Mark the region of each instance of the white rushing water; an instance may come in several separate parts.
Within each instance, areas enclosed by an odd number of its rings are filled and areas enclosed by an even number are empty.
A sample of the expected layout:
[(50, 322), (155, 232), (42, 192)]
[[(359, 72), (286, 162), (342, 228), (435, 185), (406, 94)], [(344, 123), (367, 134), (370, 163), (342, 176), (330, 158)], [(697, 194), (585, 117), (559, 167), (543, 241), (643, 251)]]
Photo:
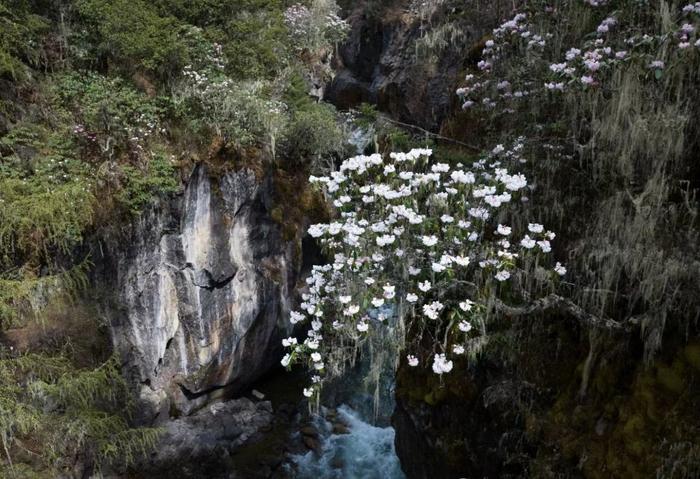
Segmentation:
[(405, 479), (394, 449), (394, 429), (390, 427), (376, 427), (363, 421), (357, 412), (346, 405), (338, 407), (338, 415), (342, 422), (348, 426), (350, 434), (327, 434), (331, 427), (328, 423), (321, 425), (325, 430), (321, 453), (310, 452), (294, 457), (297, 467), (297, 479)]

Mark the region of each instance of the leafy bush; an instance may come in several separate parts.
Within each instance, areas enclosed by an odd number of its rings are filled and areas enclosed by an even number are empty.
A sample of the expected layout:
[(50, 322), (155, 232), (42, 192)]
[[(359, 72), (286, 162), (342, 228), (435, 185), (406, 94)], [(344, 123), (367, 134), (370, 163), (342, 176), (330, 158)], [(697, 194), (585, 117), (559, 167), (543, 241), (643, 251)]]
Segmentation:
[[(520, 285), (537, 280), (540, 292), (550, 289), (550, 279), (566, 273), (559, 263), (549, 272), (543, 269), (555, 235), (537, 223), (518, 230), (514, 226), (518, 210), (515, 200), (528, 187), (524, 174), (510, 173), (508, 169), (518, 165), (522, 145), (517, 143), (507, 150), (501, 145), (469, 167), (431, 161), (432, 150), (414, 149), (407, 153), (391, 153), (387, 159), (378, 154), (350, 158), (329, 176), (309, 178), (311, 182), (322, 186), (336, 208), (336, 220), (310, 226), (309, 234), (318, 239), (333, 264), (313, 267), (300, 312), (291, 312), (292, 325), (302, 321), (310, 323), (309, 337), (301, 345), (292, 337), (283, 341), (291, 352), (281, 361), (286, 367), (296, 361), (304, 361), (312, 372), (312, 383), (304, 392), (308, 398), (318, 393), (325, 377), (339, 374), (356, 355), (360, 345), (369, 343), (371, 351), (393, 350), (395, 359), (400, 348), (406, 347), (411, 354), (407, 359), (409, 367), (431, 362), (433, 371), (440, 376), (453, 369), (453, 358), (466, 354), (475, 356), (489, 340), (488, 327), (498, 301), (522, 301)], [(526, 298), (536, 290), (532, 287)]]
[(349, 31), (349, 25), (339, 17), (340, 8), (334, 0), (312, 0), (310, 7), (300, 4), (296, 4), (288, 8), (285, 12), (284, 19), (295, 47), (298, 50), (308, 50), (312, 52), (326, 48), (343, 40)]
[(224, 44), (223, 51), (228, 59), (226, 71), (233, 77), (239, 79), (249, 79), (272, 78), (289, 63), (286, 40), (286, 31), (282, 22), (280, 12), (253, 12), (245, 11), (228, 20), (222, 29), (222, 35), (216, 39)]
[(73, 132), (85, 145), (95, 145), (99, 147), (99, 153), (109, 158), (114, 158), (119, 152), (128, 151), (141, 152), (150, 138), (160, 133), (162, 117), (168, 106), (168, 100), (161, 98), (150, 98), (137, 90), (123, 79), (118, 77), (107, 77), (93, 73), (83, 75), (76, 73), (68, 73), (55, 78), (51, 85), (55, 104), (71, 113), (76, 122)]
[(337, 113), (332, 106), (325, 104), (318, 104), (314, 103), (306, 108), (295, 113), (285, 134), (285, 156), (292, 161), (309, 163), (318, 170), (319, 162), (323, 159), (333, 160), (335, 156), (340, 156), (344, 154), (347, 146), (346, 135), (338, 124)]
[(123, 165), (121, 169), (123, 177), (122, 186), (117, 195), (118, 200), (131, 214), (137, 214), (149, 203), (155, 198), (161, 198), (177, 192), (181, 186), (176, 176), (176, 168), (163, 152), (155, 152), (143, 169), (128, 165)]
[(35, 67), (40, 64), (42, 53), (40, 38), (48, 31), (48, 23), (45, 18), (34, 14), (21, 2), (11, 2), (1, 1), (0, 6), (0, 78), (8, 78), (14, 80), (26, 79), (29, 73), (28, 65)]
[(92, 223), (94, 199), (93, 194), (93, 179), (86, 165), (75, 158), (74, 146), (66, 137), (65, 131), (51, 133), (40, 127), (24, 125), (16, 127), (0, 139), (0, 327), (6, 328), (15, 321), (21, 308), (26, 306), (33, 293), (42, 285), (54, 291), (82, 283), (83, 273), (62, 260), (71, 257), (74, 248), (81, 243), (84, 231)]
[[(572, 292), (577, 303), (590, 312), (640, 324), (648, 361), (660, 350), (667, 319), (674, 318), (674, 327), (683, 330), (696, 321), (697, 297), (687, 287), (700, 272), (698, 262), (688, 261), (688, 238), (697, 238), (697, 202), (687, 188), (688, 166), (697, 162), (692, 153), (698, 135), (692, 116), (698, 101), (697, 89), (688, 87), (698, 82), (700, 7), (692, 2), (685, 5), (629, 1), (590, 1), (560, 1), (553, 10), (547, 2), (531, 2), (494, 30), (484, 45), (482, 56), (458, 92), (469, 115), (485, 118), (499, 135), (525, 136), (534, 157), (548, 158), (532, 164), (542, 181), (543, 201), (537, 214), (566, 229), (563, 233), (576, 241), (577, 256), (570, 266), (580, 283)], [(569, 211), (586, 211), (585, 232), (581, 237), (581, 223), (572, 220)], [(571, 168), (572, 160), (578, 161), (578, 168)]]

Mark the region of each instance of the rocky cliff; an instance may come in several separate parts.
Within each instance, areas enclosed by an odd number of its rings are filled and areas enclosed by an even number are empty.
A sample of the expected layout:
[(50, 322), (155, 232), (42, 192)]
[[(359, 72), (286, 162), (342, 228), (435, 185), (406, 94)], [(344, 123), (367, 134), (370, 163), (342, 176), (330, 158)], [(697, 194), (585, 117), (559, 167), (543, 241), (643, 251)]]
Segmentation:
[(190, 413), (213, 399), (241, 389), (265, 373), (278, 359), (276, 353), (282, 336), (287, 334), (290, 295), (299, 271), (299, 260), (294, 241), (284, 241), (278, 224), (270, 218), (273, 192), (271, 178), (258, 178), (253, 171), (245, 169), (212, 175), (208, 166), (202, 164), (193, 169), (182, 196), (155, 204), (128, 229), (113, 236), (102, 249), (105, 288), (109, 293), (108, 314), (114, 348), (123, 360), (125, 374), (138, 386), (145, 420), (160, 422), (172, 416)]
[[(363, 2), (355, 3), (348, 7), (348, 20), (352, 28), (348, 38), (340, 47), (334, 65), (336, 74), (326, 93), (325, 99), (341, 108), (351, 108), (363, 103), (375, 104), (379, 110), (391, 115), (394, 119), (437, 132), (457, 103), (455, 92), (466, 62), (470, 62), (470, 50), (486, 34), (502, 8), (501, 1), (492, 2), (489, 8), (477, 8), (456, 37), (440, 38), (437, 47), (426, 39), (424, 48), (419, 47), (431, 23), (446, 20), (427, 2), (417, 10), (413, 1), (399, 0), (373, 7)], [(452, 16), (459, 16), (461, 12), (452, 12)]]

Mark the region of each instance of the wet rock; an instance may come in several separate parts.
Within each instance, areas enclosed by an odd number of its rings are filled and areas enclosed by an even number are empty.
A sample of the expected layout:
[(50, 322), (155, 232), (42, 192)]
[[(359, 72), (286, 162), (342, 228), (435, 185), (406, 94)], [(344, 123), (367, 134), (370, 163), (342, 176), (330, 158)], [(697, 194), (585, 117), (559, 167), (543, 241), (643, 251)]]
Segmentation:
[(338, 455), (336, 455), (332, 460), (330, 464), (332, 468), (337, 469), (343, 469), (345, 465), (345, 461)]
[(344, 424), (342, 423), (334, 423), (333, 426), (332, 430), (333, 434), (349, 434), (350, 432), (349, 428)]
[(318, 430), (313, 426), (312, 425), (308, 425), (301, 428), (300, 431), (304, 436), (308, 436), (314, 438), (318, 438), (319, 436)]
[(318, 439), (311, 436), (304, 435), (302, 439), (305, 446), (309, 449), (314, 451), (315, 452), (320, 453), (321, 449), (321, 445), (319, 440)]
[[(376, 15), (367, 15), (365, 4), (358, 2), (348, 18), (352, 28), (346, 41), (339, 49), (339, 56), (336, 62), (337, 73), (327, 90), (325, 99), (342, 108), (354, 107), (364, 102), (377, 104), (381, 111), (388, 113), (396, 119), (436, 131), (451, 109), (465, 54), (460, 48), (454, 45), (429, 58), (417, 58), (415, 43), (424, 33), (423, 24), (425, 20), (410, 12), (410, 0), (399, 0)], [(464, 44), (472, 43), (489, 30), (485, 25), (475, 22), (475, 26), (469, 30)]]

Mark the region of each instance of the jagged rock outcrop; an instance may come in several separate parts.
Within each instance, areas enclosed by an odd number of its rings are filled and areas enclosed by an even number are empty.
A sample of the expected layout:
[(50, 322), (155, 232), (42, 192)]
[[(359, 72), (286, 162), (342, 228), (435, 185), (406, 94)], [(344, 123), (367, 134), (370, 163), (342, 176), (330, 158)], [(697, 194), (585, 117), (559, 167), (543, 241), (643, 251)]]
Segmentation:
[(133, 384), (140, 385), (141, 412), (145, 421), (162, 421), (175, 414), (188, 414), (209, 401), (248, 385), (275, 364), (281, 336), (288, 333), (288, 301), (299, 270), (296, 242), (283, 240), (279, 225), (270, 218), (273, 190), (271, 178), (259, 178), (249, 169), (211, 174), (208, 166), (200, 164), (191, 174), (183, 195), (170, 201), (161, 202), (149, 209), (119, 240), (111, 237), (103, 251), (105, 258), (99, 262), (111, 276), (105, 278), (111, 304), (106, 306), (115, 351), (121, 356), (125, 373)]

